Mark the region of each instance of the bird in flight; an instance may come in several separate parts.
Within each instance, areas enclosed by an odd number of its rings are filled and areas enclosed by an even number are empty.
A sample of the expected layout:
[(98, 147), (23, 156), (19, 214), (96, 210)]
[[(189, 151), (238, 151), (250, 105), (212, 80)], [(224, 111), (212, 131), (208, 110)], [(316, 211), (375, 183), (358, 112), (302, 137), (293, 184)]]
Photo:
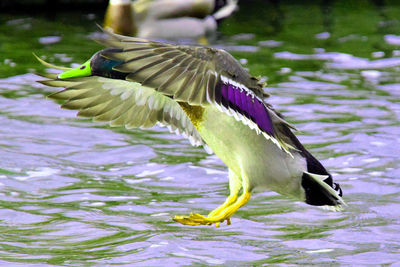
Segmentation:
[(184, 225), (214, 225), (218, 227), (221, 222), (231, 223), (230, 218), (241, 207), (249, 201), (253, 189), (260, 188), (267, 189), (302, 200), (311, 205), (328, 206), (336, 210), (346, 205), (342, 199), (342, 190), (323, 166), (299, 141), (292, 132), (294, 128), (263, 99), (268, 96), (263, 90), (262, 83), (246, 71), (234, 57), (224, 50), (199, 46), (176, 45), (114, 34), (106, 32), (108, 37), (100, 40), (107, 48), (97, 52), (85, 63), (74, 69), (55, 66), (37, 58), (40, 62), (47, 66), (64, 70), (59, 74), (42, 74), (47, 79), (39, 82), (48, 86), (61, 87), (66, 89), (49, 95), (52, 99), (64, 100), (63, 108), (79, 110), (78, 115), (92, 118), (96, 121), (106, 121), (112, 126), (124, 126), (129, 129), (138, 127), (147, 128), (157, 125), (168, 127), (171, 131), (184, 136), (195, 146), (202, 146), (208, 151), (217, 155), (228, 166), (230, 193), (224, 203), (205, 216), (195, 213), (185, 216), (176, 216), (172, 219)]

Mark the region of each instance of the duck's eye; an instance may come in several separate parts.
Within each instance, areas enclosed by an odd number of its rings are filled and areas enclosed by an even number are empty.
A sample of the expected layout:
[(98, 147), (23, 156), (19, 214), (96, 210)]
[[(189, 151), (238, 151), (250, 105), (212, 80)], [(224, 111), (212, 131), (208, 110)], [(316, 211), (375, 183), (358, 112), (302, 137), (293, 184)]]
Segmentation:
[(84, 65), (79, 68), (82, 70), (86, 68), (86, 65)]

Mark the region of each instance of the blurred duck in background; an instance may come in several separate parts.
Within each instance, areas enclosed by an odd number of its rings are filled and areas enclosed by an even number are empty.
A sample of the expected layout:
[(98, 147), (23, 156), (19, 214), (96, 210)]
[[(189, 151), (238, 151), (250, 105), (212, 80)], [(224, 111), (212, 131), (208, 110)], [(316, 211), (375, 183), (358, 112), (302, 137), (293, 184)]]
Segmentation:
[(134, 1), (128, 0), (110, 0), (106, 12), (104, 22), (104, 26), (111, 29), (117, 34), (136, 36), (143, 38), (154, 39), (196, 39), (204, 43), (205, 38), (215, 33), (219, 21), (231, 15), (237, 8), (237, 0), (138, 0)]

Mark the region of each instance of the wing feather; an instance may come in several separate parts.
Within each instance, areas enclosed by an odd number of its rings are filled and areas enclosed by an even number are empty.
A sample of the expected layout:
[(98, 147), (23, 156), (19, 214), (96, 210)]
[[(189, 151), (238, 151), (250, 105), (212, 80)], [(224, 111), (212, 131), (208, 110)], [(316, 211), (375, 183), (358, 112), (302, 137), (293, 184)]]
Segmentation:
[(145, 128), (152, 127), (157, 123), (161, 126), (166, 126), (172, 131), (187, 137), (194, 146), (206, 145), (178, 103), (169, 97), (162, 94), (149, 87), (143, 86), (138, 83), (95, 76), (76, 78), (73, 80), (57, 80), (57, 82), (52, 82), (46, 81), (45, 84), (55, 84), (62, 87), (69, 88), (50, 95), (49, 97), (65, 101), (62, 107), (65, 108), (79, 110), (78, 116), (91, 117), (95, 121), (107, 121), (112, 126), (124, 126), (129, 129), (138, 127)]
[[(272, 141), (289, 153), (287, 144), (282, 141), (288, 139), (281, 136), (283, 131), (276, 131), (275, 124), (286, 128), (288, 124), (263, 100), (264, 94), (261, 83), (253, 77), (228, 53), (222, 50), (211, 48), (169, 44), (122, 36), (109, 33), (109, 38), (102, 42), (115, 49), (111, 52), (104, 52), (104, 57), (121, 63), (112, 67), (114, 71), (126, 73), (123, 77), (126, 81), (120, 80), (120, 82), (136, 84), (149, 90), (134, 90), (134, 92), (119, 88), (108, 89), (121, 101), (125, 99), (130, 99), (130, 94), (134, 95), (135, 107), (128, 109), (127, 113), (136, 115), (135, 120), (130, 120), (129, 116), (125, 117), (115, 110), (100, 114), (102, 110), (93, 108), (97, 113), (96, 118), (107, 120), (115, 119), (115, 123), (124, 123), (127, 127), (151, 125), (156, 117), (159, 123), (169, 125), (172, 130), (183, 132), (181, 115), (182, 109), (177, 113), (176, 107), (171, 108), (172, 102), (179, 106), (178, 101), (191, 105), (207, 107), (209, 105), (214, 105), (222, 111), (247, 125), (258, 133), (262, 133), (265, 138)], [(82, 100), (78, 99), (74, 100), (69, 99), (65, 105), (72, 108), (88, 107), (98, 103), (99, 99), (88, 99)], [(168, 100), (162, 109), (163, 113), (154, 115), (151, 107), (156, 101), (150, 96), (156, 93)], [(52, 80), (46, 83), (52, 86), (69, 86), (72, 90), (76, 86), (85, 87), (84, 81), (73, 79), (75, 83), (66, 85), (58, 80)], [(187, 128), (194, 128), (190, 121), (182, 120), (187, 123)], [(143, 105), (147, 105), (147, 112), (144, 112)], [(89, 96), (91, 92), (85, 92), (84, 96)], [(66, 93), (60, 93), (62, 98)], [(114, 101), (109, 103), (114, 106)], [(77, 94), (72, 94), (78, 98)]]

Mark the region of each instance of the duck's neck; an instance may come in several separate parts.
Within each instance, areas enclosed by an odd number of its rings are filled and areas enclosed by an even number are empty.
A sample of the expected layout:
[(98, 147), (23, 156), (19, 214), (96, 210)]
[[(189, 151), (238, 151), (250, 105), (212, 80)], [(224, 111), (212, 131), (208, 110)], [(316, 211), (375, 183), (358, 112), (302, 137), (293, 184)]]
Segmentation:
[(125, 79), (128, 74), (129, 73), (125, 73), (114, 70), (113, 67), (114, 67), (122, 63), (124, 61), (113, 60), (103, 57), (102, 54), (104, 52), (116, 52), (120, 50), (118, 49), (105, 49), (95, 54), (91, 60), (91, 67), (92, 75), (95, 76), (99, 76), (114, 79)]

